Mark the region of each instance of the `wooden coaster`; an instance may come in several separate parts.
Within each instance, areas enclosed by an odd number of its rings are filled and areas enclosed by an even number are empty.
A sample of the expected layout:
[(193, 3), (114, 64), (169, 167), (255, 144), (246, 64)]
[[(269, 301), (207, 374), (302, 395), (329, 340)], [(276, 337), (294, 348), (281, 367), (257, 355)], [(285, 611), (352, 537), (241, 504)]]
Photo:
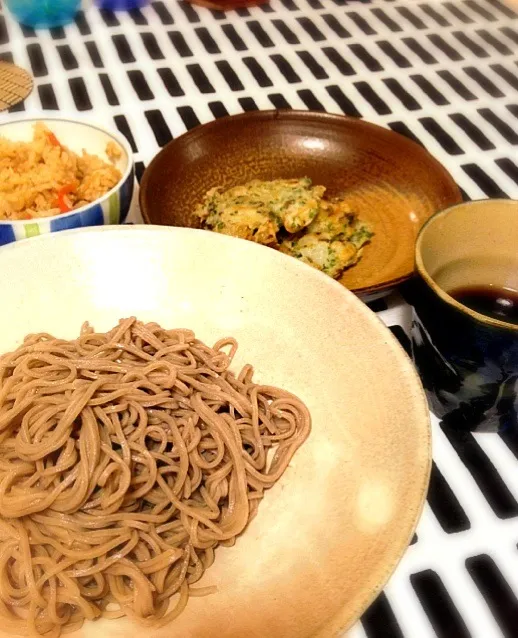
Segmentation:
[(33, 79), (27, 71), (10, 63), (0, 61), (0, 111), (7, 109), (24, 100), (31, 93), (33, 86)]

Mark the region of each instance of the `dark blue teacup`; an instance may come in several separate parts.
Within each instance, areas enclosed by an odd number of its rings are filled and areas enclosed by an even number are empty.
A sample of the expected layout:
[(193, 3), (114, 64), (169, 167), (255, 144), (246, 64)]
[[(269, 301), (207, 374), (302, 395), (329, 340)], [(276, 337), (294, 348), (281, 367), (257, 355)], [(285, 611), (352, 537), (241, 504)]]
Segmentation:
[(412, 353), (432, 410), (447, 426), (470, 431), (518, 431), (518, 202), (509, 200), (484, 200), (462, 203), (436, 214), (422, 228), (416, 242), (416, 260), (417, 278), (413, 287), (410, 300), (413, 307), (412, 340)]

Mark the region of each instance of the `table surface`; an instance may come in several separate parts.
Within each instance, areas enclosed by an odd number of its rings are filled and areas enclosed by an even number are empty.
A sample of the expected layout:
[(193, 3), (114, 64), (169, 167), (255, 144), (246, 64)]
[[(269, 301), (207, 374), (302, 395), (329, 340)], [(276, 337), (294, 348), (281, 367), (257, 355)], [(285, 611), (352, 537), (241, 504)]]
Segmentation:
[[(0, 7), (0, 59), (11, 60), (33, 72), (36, 88), (26, 102), (0, 115), (0, 122), (22, 112), (54, 111), (79, 112), (116, 126), (129, 140), (135, 153), (138, 178), (161, 146), (199, 123), (245, 110), (279, 108), (318, 109), (362, 117), (420, 141), (450, 171), (467, 198), (518, 197), (518, 14), (500, 0), (379, 0), (370, 2), (338, 0), (273, 0), (267, 6), (224, 13), (198, 8), (176, 0), (153, 1), (145, 9), (116, 14), (87, 6), (70, 27), (38, 32), (18, 26)], [(351, 631), (351, 638), (491, 638), (518, 637), (518, 443), (495, 434), (457, 436), (445, 430), (432, 416), (434, 461), (428, 496), (416, 536), (386, 588)], [(408, 348), (409, 308), (398, 293), (371, 305), (404, 346)], [(134, 209), (131, 220), (141, 221), (138, 209)]]

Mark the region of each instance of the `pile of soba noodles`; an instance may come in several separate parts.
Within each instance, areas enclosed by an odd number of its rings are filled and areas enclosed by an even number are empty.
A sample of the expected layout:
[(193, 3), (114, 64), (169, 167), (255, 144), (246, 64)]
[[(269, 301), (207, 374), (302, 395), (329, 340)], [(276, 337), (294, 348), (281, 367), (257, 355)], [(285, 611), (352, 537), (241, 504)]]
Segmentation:
[(192, 587), (212, 563), (216, 546), (232, 544), (254, 515), (265, 491), (280, 478), (293, 455), (310, 433), (310, 415), (302, 402), (288, 392), (252, 382), (253, 369), (246, 365), (237, 376), (228, 370), (238, 344), (229, 337), (208, 348), (190, 330), (165, 330), (155, 323), (144, 324), (130, 317), (105, 334), (97, 334), (85, 323), (78, 339), (66, 342), (47, 334), (29, 335), (18, 349), (0, 359), (0, 623), (10, 635), (43, 635), (51, 637), (79, 628), (85, 619), (128, 616), (152, 627), (170, 622), (183, 611), (190, 596), (211, 593), (207, 588)]

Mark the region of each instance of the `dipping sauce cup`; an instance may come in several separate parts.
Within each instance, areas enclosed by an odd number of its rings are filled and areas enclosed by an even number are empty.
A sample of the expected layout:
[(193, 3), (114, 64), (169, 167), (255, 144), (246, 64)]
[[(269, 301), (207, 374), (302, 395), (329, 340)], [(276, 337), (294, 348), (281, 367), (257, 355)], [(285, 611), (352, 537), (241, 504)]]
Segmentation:
[(447, 426), (472, 431), (518, 432), (518, 325), (517, 321), (518, 285), (518, 200), (482, 200), (459, 204), (434, 215), (423, 227), (417, 239), (415, 251), (417, 278), (410, 300), (413, 307), (412, 340), (412, 353), (432, 410)]

